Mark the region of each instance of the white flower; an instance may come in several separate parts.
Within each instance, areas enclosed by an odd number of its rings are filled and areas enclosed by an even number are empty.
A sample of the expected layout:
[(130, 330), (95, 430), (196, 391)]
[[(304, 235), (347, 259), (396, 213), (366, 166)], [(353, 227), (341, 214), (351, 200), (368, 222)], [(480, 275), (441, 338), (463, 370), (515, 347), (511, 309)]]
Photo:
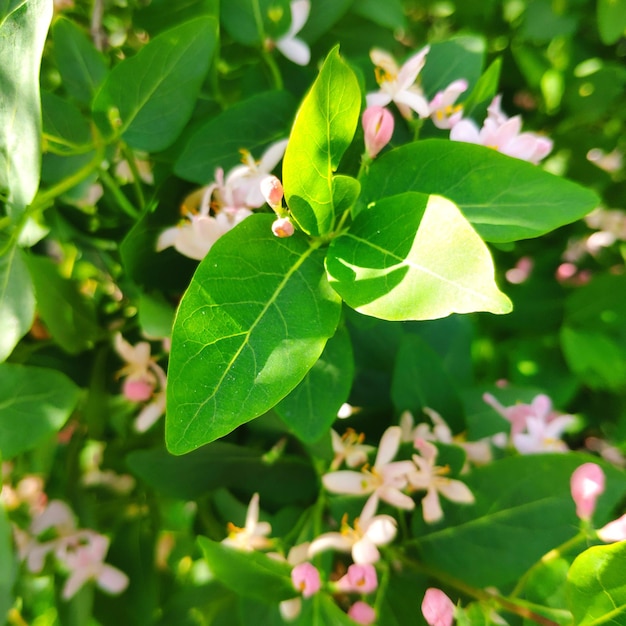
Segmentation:
[(373, 502), (368, 501), (359, 518), (355, 519), (353, 527), (349, 526), (345, 517), (340, 532), (331, 532), (320, 535), (311, 543), (308, 553), (310, 558), (321, 552), (332, 549), (344, 552), (351, 552), (353, 561), (360, 564), (373, 563), (377, 562), (380, 558), (378, 547), (389, 544), (394, 540), (397, 530), (397, 521), (389, 515), (373, 515), (374, 511)]
[(429, 117), (430, 111), (428, 102), (419, 86), (415, 84), (419, 74), (424, 66), (426, 56), (430, 49), (428, 45), (417, 53), (413, 55), (399, 68), (392, 56), (380, 49), (373, 49), (369, 55), (376, 68), (376, 77), (380, 88), (378, 92), (366, 94), (367, 107), (374, 105), (384, 107), (393, 101), (402, 115), (407, 119), (411, 119), (413, 110), (422, 118)]
[(546, 452), (567, 452), (569, 449), (565, 443), (561, 440), (564, 431), (575, 421), (575, 417), (571, 415), (562, 415), (549, 421), (544, 417), (529, 417), (526, 422), (527, 432), (517, 434), (512, 436), (512, 441), (515, 448), (522, 454), (528, 454)]
[(395, 456), (401, 442), (401, 429), (397, 426), (391, 426), (383, 433), (374, 465), (369, 471), (366, 467), (360, 472), (347, 470), (332, 472), (324, 475), (321, 480), (328, 491), (335, 493), (354, 495), (366, 495), (371, 494), (366, 507), (371, 503), (374, 511), (380, 499), (395, 507), (410, 510), (416, 505), (411, 498), (401, 491), (407, 486), (407, 473), (414, 467), (410, 461), (391, 462)]
[(435, 126), (441, 129), (449, 129), (459, 122), (462, 116), (463, 106), (454, 104), (460, 95), (467, 90), (468, 84), (465, 79), (460, 79), (453, 82), (442, 91), (438, 92), (430, 102), (430, 116)]
[(504, 154), (536, 164), (550, 153), (554, 143), (548, 138), (529, 132), (521, 133), (522, 120), (520, 115), (509, 118), (501, 111), (500, 106), (501, 95), (494, 98), (488, 110), (488, 115), (481, 129), (472, 121), (468, 119), (463, 119), (453, 126), (450, 133), (450, 140), (479, 144), (492, 148)]
[(286, 58), (299, 65), (304, 66), (308, 65), (310, 58), (310, 49), (307, 44), (295, 36), (301, 31), (308, 19), (310, 11), (310, 0), (294, 0), (290, 3), (291, 17), (291, 24), (289, 30), (281, 37), (274, 42), (275, 46)]
[(434, 465), (439, 451), (432, 443), (423, 440), (416, 440), (415, 446), (421, 455), (412, 455), (416, 468), (408, 477), (410, 485), (415, 489), (426, 490), (426, 494), (422, 500), (423, 519), (428, 523), (433, 523), (438, 521), (444, 516), (439, 500), (439, 493), (452, 501), (470, 504), (474, 502), (474, 496), (466, 485), (458, 480), (448, 478), (449, 468)]
[(228, 524), (229, 535), (221, 542), (237, 549), (245, 551), (250, 551), (263, 549), (271, 547), (272, 543), (267, 537), (271, 532), (271, 527), (269, 523), (264, 521), (259, 522), (259, 494), (255, 493), (251, 499), (247, 511), (245, 524), (244, 528), (240, 528), (231, 523)]
[(364, 433), (358, 434), (351, 428), (348, 428), (341, 437), (334, 429), (331, 429), (332, 447), (335, 455), (330, 467), (332, 470), (336, 470), (344, 461), (348, 467), (353, 468), (366, 463), (368, 454), (375, 449), (373, 446), (362, 443), (364, 439)]

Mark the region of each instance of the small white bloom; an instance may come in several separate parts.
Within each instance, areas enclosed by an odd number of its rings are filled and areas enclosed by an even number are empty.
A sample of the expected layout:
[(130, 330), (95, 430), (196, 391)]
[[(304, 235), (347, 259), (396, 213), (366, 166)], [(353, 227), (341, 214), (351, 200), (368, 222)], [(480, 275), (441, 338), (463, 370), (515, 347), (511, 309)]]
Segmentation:
[(294, 0), (290, 3), (291, 17), (291, 24), (289, 30), (281, 37), (274, 42), (276, 47), (286, 58), (295, 63), (302, 66), (308, 65), (310, 58), (310, 49), (307, 44), (295, 36), (301, 31), (308, 19), (310, 11), (310, 0)]
[(378, 92), (366, 94), (367, 107), (376, 106), (384, 107), (393, 101), (402, 115), (407, 119), (411, 119), (413, 111), (417, 113), (421, 119), (430, 116), (429, 104), (420, 87), (415, 84), (419, 74), (423, 68), (430, 47), (426, 46), (417, 53), (413, 55), (399, 68), (395, 59), (385, 51), (378, 49), (372, 49), (370, 57), (376, 68), (376, 77), (380, 88)]
[(239, 550), (248, 551), (258, 550), (268, 548), (272, 546), (272, 540), (267, 538), (271, 531), (271, 525), (267, 522), (263, 521), (259, 522), (259, 494), (255, 493), (251, 499), (247, 511), (245, 524), (244, 528), (240, 528), (231, 523), (228, 524), (229, 535), (221, 542)]
[(459, 122), (462, 116), (463, 110), (463, 105), (454, 105), (459, 96), (467, 90), (468, 85), (467, 80), (460, 79), (453, 82), (442, 91), (438, 92), (431, 101), (429, 105), (430, 109), (430, 116), (435, 126), (441, 129), (449, 129)]
[(331, 429), (331, 435), (333, 451), (335, 455), (330, 467), (331, 470), (336, 470), (344, 461), (348, 467), (353, 468), (366, 463), (368, 454), (375, 449), (374, 446), (363, 444), (364, 438), (364, 433), (358, 434), (351, 428), (348, 428), (341, 437), (334, 429)]
[(561, 438), (566, 429), (575, 421), (575, 417), (571, 415), (562, 415), (549, 421), (541, 417), (529, 417), (526, 423), (527, 431), (512, 436), (512, 441), (515, 448), (522, 454), (528, 454), (546, 452), (567, 452), (569, 449)]

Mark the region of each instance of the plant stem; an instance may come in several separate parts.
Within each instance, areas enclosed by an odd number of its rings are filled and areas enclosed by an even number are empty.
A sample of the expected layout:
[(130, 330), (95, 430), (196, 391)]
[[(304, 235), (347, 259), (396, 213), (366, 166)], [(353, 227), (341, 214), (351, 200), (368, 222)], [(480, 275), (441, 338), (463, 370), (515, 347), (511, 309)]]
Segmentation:
[(102, 169), (100, 172), (101, 181), (114, 196), (120, 207), (127, 215), (134, 219), (139, 219), (141, 214), (135, 208), (120, 189), (117, 183), (113, 178), (106, 170)]

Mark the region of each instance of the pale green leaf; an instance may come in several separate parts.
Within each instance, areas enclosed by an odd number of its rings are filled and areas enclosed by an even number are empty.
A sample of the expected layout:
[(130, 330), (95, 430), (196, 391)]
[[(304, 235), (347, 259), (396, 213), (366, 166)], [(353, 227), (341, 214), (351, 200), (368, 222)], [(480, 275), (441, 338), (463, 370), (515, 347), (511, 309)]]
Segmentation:
[(455, 205), (445, 198), (414, 193), (406, 193), (393, 197), (385, 198), (359, 214), (347, 234), (332, 241), (327, 260), (327, 268), (331, 284), (349, 305), (361, 313), (392, 321), (434, 319), (457, 313), (484, 311), (507, 314), (511, 309), (511, 302), (495, 285), (493, 264), (488, 249)]
[(41, 152), (41, 111), (39, 85), (39, 71), (42, 52), (52, 14), (52, 2), (48, 0), (30, 0), (17, 8), (15, 2), (8, 4), (15, 9), (0, 25), (0, 194), (6, 197), (7, 211), (12, 216), (19, 214), (34, 198), (39, 184)]
[(294, 218), (304, 231), (314, 236), (328, 233), (334, 225), (335, 213), (333, 191), (333, 176), (345, 151), (351, 142), (355, 132), (360, 111), (361, 95), (356, 75), (341, 58), (336, 47), (328, 56), (315, 82), (303, 102), (297, 114), (283, 161), (283, 183), (286, 201)]
[(3, 363), (0, 367), (0, 453), (4, 459), (9, 459), (18, 454), (35, 447), (45, 438), (60, 430), (73, 410), (78, 400), (79, 390), (74, 383), (63, 374), (53, 370), (31, 366)]
[(247, 218), (234, 229), (219, 239), (199, 266), (179, 308), (175, 322), (168, 376), (166, 438), (169, 451), (182, 454), (220, 437), (270, 409), (299, 383), (321, 354), (328, 338), (334, 334), (340, 315), (340, 300), (327, 283), (323, 266), (323, 253), (318, 242), (311, 242), (299, 232), (287, 239), (278, 239), (271, 233), (272, 215), (258, 214)]

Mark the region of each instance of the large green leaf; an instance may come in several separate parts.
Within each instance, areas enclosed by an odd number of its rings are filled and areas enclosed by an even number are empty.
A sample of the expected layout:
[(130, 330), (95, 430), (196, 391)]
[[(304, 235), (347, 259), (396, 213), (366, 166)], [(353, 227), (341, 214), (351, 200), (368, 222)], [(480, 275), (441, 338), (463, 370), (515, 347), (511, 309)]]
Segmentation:
[[(17, 343), (31, 327), (35, 310), (35, 301), (32, 284), (19, 247), (14, 244), (4, 255), (0, 256), (0, 361), (4, 361), (10, 354)], [(6, 237), (0, 235), (0, 247), (6, 244)]]
[(39, 91), (39, 67), (44, 44), (52, 15), (52, 3), (48, 0), (30, 0), (20, 6), (13, 2), (4, 2), (3, 11), (12, 11), (0, 25), (0, 110), (0, 197), (4, 195), (9, 215), (17, 215), (33, 200), (39, 185), (41, 144), (41, 111)]
[(579, 524), (570, 490), (570, 477), (575, 468), (591, 460), (602, 466), (607, 479), (606, 492), (599, 498), (594, 520), (599, 524), (604, 523), (613, 509), (624, 496), (626, 489), (623, 472), (596, 458), (576, 452), (564, 454), (539, 454), (506, 458), (473, 470), (464, 480), (474, 494), (476, 501), (474, 505), (464, 506), (441, 500), (446, 515), (442, 522), (434, 526), (426, 525), (418, 515), (414, 516), (413, 532), (419, 546), (422, 561), (428, 566), (436, 568), (477, 587), (495, 586), (501, 589), (514, 582), (547, 552), (575, 535)]
[(0, 0), (0, 24), (12, 13), (17, 9), (27, 2), (27, 0)]
[(224, 435), (270, 409), (299, 383), (321, 354), (328, 338), (334, 334), (341, 310), (339, 299), (327, 283), (323, 267), (323, 251), (319, 249), (320, 242), (310, 242), (299, 233), (288, 239), (277, 239), (271, 232), (272, 215), (260, 214), (249, 217), (219, 240), (200, 264), (182, 301), (175, 321), (169, 369), (166, 438), (169, 451), (182, 454)]
[(93, 105), (94, 115), (105, 132), (109, 132), (109, 117), (119, 115), (119, 132), (127, 143), (134, 148), (149, 151), (157, 151), (166, 148), (176, 139), (191, 116), (200, 87), (208, 70), (217, 38), (217, 21), (209, 17), (201, 17), (164, 32), (156, 37), (135, 55), (119, 63), (109, 74), (95, 98)]
[(60, 372), (43, 368), (4, 363), (0, 367), (0, 453), (3, 459), (8, 459), (38, 445), (42, 439), (56, 432), (62, 427), (77, 403), (79, 390), (73, 382)]
[(336, 47), (328, 56), (316, 80), (299, 109), (289, 140), (283, 163), (283, 183), (286, 201), (295, 219), (304, 231), (315, 236), (329, 233), (334, 224), (333, 174), (339, 165), (340, 160), (353, 138), (359, 117), (361, 98), (360, 88), (355, 74), (341, 58)]
[(599, 200), (595, 193), (572, 182), (548, 173), (535, 165), (504, 155), (485, 147), (466, 143), (432, 139), (412, 143), (386, 153), (373, 163), (367, 176), (362, 179), (362, 208), (379, 199), (409, 191), (441, 195), (455, 202), (485, 241), (504, 242), (539, 236), (582, 217), (598, 205)]
[(259, 492), (262, 501), (271, 505), (283, 505), (310, 502), (316, 498), (317, 482), (313, 469), (304, 459), (284, 456), (271, 463), (266, 461), (261, 451), (218, 441), (180, 457), (173, 456), (164, 449), (136, 450), (127, 457), (127, 462), (132, 471), (159, 493), (174, 498), (189, 500), (197, 499), (211, 490), (222, 488), (234, 488), (249, 494)]
[(185, 179), (201, 184), (205, 184), (214, 178), (216, 168), (221, 167), (226, 171), (241, 161), (241, 149), (248, 150), (257, 160), (261, 155), (261, 151), (271, 143), (287, 137), (296, 106), (293, 96), (287, 91), (271, 91), (258, 94), (240, 102), (198, 128), (191, 137), (175, 165), (175, 173)]
[(216, 578), (227, 587), (241, 595), (268, 602), (279, 602), (296, 596), (297, 594), (290, 577), (291, 566), (286, 562), (271, 558), (263, 553), (254, 551), (250, 552), (244, 551), (216, 542), (204, 537), (200, 536), (198, 542), (211, 571)]
[(14, 602), (12, 590), (16, 575), (17, 568), (13, 553), (13, 536), (12, 527), (5, 514), (3, 507), (0, 507), (0, 623), (4, 623), (8, 613)]
[(626, 0), (597, 0), (597, 17), (599, 34), (604, 44), (611, 45), (617, 42), (626, 32)]
[(357, 216), (348, 233), (333, 240), (326, 262), (331, 284), (350, 306), (362, 313), (390, 321), (435, 319), (455, 313), (481, 311), (504, 314), (511, 310), (510, 300), (495, 286), (493, 264), (487, 247), (455, 205), (445, 198), (410, 192), (380, 200)]
[(54, 43), (54, 54), (58, 69), (62, 77), (64, 89), (81, 103), (90, 104), (94, 95), (107, 74), (107, 65), (102, 54), (95, 47), (92, 41), (82, 29), (73, 21), (60, 17), (55, 20), (51, 30)]
[(326, 433), (336, 418), (341, 405), (348, 399), (354, 375), (354, 362), (349, 335), (345, 329), (340, 329), (327, 343), (323, 353), (299, 385), (276, 406), (275, 410), (281, 418), (302, 441), (309, 443), (315, 442)]
[(576, 558), (567, 575), (567, 592), (570, 608), (574, 616), (574, 625), (579, 626), (593, 626), (622, 624), (626, 622), (626, 585), (624, 579), (624, 568), (626, 561), (626, 541), (606, 546), (595, 546), (587, 550)]

